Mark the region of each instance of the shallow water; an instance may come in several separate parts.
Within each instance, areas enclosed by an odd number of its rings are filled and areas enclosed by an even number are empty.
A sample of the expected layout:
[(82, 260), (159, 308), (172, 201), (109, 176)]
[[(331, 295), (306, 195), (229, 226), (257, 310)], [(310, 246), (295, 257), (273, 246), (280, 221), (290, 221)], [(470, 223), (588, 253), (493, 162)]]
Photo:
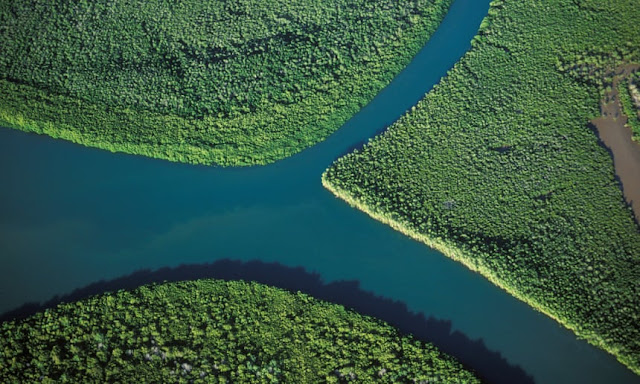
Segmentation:
[(625, 199), (632, 209), (636, 220), (640, 223), (640, 143), (633, 141), (631, 129), (625, 125), (628, 117), (623, 114), (619, 101), (618, 88), (619, 81), (631, 73), (640, 69), (639, 65), (627, 65), (618, 69), (618, 74), (613, 81), (612, 90), (601, 103), (601, 116), (596, 118), (591, 121), (601, 141), (610, 152), (614, 161), (615, 171), (621, 185)]
[[(323, 281), (356, 280), (361, 290), (405, 303), (409, 310), (447, 323), (468, 340), (481, 340), (488, 350), (500, 353), (510, 364), (519, 366), (538, 383), (632, 383), (640, 380), (608, 354), (585, 343), (547, 317), (535, 311), (457, 263), (351, 208), (321, 187), (320, 175), (332, 161), (354, 146), (384, 129), (420, 99), (469, 47), (470, 42), (488, 8), (489, 1), (457, 0), (439, 30), (406, 70), (369, 105), (324, 142), (290, 158), (268, 166), (226, 169), (178, 164), (86, 148), (58, 140), (0, 128), (0, 313), (34, 301), (44, 301), (104, 279), (115, 279), (138, 270), (193, 264), (214, 263), (220, 260), (275, 262), (285, 267), (301, 266), (307, 271), (317, 273)], [(495, 382), (515, 381), (490, 370), (484, 360), (471, 356), (465, 363)], [(379, 317), (393, 319), (393, 313)]]

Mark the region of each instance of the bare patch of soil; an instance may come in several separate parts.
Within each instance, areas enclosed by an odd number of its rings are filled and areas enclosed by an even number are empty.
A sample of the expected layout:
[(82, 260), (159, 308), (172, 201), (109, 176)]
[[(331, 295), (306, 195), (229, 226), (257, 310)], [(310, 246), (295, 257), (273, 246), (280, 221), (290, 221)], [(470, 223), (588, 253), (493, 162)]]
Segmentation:
[(629, 87), (630, 87), (630, 92), (632, 96), (634, 104), (635, 104), (638, 109), (640, 109), (640, 91), (635, 84), (631, 83)]
[(612, 88), (605, 96), (601, 103), (601, 116), (591, 120), (597, 131), (599, 137), (606, 147), (610, 149), (614, 162), (615, 171), (621, 182), (624, 196), (627, 202), (632, 208), (637, 221), (640, 222), (640, 145), (631, 139), (632, 134), (630, 129), (625, 126), (627, 118), (623, 113), (618, 98), (618, 84), (620, 80), (628, 77), (631, 73), (640, 69), (640, 65), (628, 64), (617, 69)]

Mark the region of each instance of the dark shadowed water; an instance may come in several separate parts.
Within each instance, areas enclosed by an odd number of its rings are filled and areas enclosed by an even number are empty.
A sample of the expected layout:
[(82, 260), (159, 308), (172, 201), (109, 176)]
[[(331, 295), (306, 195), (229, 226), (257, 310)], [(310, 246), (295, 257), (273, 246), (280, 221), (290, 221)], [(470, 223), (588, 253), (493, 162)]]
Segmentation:
[[(119, 279), (141, 269), (175, 268), (182, 264), (211, 265), (227, 258), (239, 264), (254, 260), (264, 263), (275, 263), (285, 269), (298, 266), (302, 282), (309, 272), (330, 287), (343, 287), (346, 296), (354, 285), (336, 283), (342, 280), (357, 281), (359, 285), (351, 305), (368, 301), (363, 292), (403, 303), (400, 307), (380, 305), (376, 314), (393, 322), (398, 308), (412, 316), (433, 321), (412, 321), (413, 327), (435, 327), (421, 334), (437, 340), (436, 331), (453, 332), (502, 357), (513, 366), (519, 366), (538, 383), (638, 383), (638, 378), (609, 355), (576, 339), (574, 335), (457, 263), (354, 210), (321, 187), (320, 176), (327, 165), (354, 146), (384, 129), (422, 97), (469, 48), (469, 44), (488, 8), (488, 0), (457, 0), (439, 30), (407, 69), (372, 102), (328, 140), (286, 160), (264, 167), (224, 169), (180, 164), (90, 149), (66, 142), (0, 128), (0, 314), (28, 303), (45, 301), (102, 280)], [(464, 362), (495, 382), (523, 382), (515, 377), (504, 377), (483, 359), (473, 354)], [(265, 267), (231, 276), (261, 276), (262, 280), (287, 287), (287, 274)], [(445, 349), (452, 341), (443, 336), (439, 342)]]

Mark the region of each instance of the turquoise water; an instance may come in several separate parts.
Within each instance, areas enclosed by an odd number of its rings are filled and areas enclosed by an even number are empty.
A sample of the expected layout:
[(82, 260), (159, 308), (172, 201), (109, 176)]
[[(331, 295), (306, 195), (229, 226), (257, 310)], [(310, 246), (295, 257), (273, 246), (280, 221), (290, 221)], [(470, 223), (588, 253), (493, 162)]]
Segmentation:
[[(438, 31), (406, 70), (371, 103), (326, 141), (286, 160), (264, 167), (226, 169), (185, 165), (85, 148), (70, 143), (0, 128), (0, 314), (30, 302), (47, 300), (101, 280), (115, 279), (143, 269), (210, 263), (225, 259), (245, 262), (258, 260), (317, 273), (325, 283), (346, 280), (359, 282), (359, 289), (406, 304), (408, 310), (449, 324), (449, 332), (459, 332), (466, 340), (481, 341), (487, 349), (503, 356), (509, 364), (520, 367), (538, 383), (632, 383), (640, 380), (609, 355), (576, 339), (574, 335), (458, 264), (354, 210), (322, 188), (319, 176), (333, 160), (388, 126), (427, 92), (466, 50), (488, 8), (488, 1), (457, 0)], [(464, 362), (495, 382), (514, 381), (490, 370), (482, 359), (473, 356)]]

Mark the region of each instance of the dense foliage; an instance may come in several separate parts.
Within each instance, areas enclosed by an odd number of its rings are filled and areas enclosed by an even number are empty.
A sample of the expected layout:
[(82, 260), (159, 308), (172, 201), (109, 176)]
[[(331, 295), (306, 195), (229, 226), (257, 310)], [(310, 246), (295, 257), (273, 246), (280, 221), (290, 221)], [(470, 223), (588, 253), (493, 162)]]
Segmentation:
[(335, 0), (319, 2), (311, 0), (276, 2), (264, 0), (225, 0), (217, 1), (177, 0), (144, 1), (106, 0), (88, 1), (10, 0), (0, 3), (0, 123), (24, 130), (47, 134), (91, 146), (185, 162), (230, 165), (265, 163), (286, 157), (324, 139), (378, 93), (409, 61), (441, 22), (452, 0)]
[[(619, 83), (618, 93), (623, 112), (628, 118), (627, 124), (630, 128), (632, 132), (632, 139), (635, 141), (640, 141), (640, 106), (638, 106), (634, 103), (634, 95), (639, 101), (640, 99), (640, 92), (637, 87), (637, 84), (640, 84), (640, 81), (636, 80), (635, 82), (631, 81), (623, 81)], [(635, 78), (637, 79), (637, 74)], [(640, 100), (638, 103), (640, 105)]]
[(422, 382), (477, 383), (477, 379), (451, 358), (440, 353), (432, 346), (401, 335), (389, 325), (345, 309), (341, 306), (316, 300), (304, 294), (297, 294), (255, 283), (201, 280), (140, 287), (133, 291), (121, 291), (59, 306), (18, 322), (7, 322), (0, 325), (0, 381), (4, 383), (50, 382), (200, 383), (251, 382), (255, 383), (370, 382)]
[(323, 175), (323, 183), (336, 194), (371, 215), (419, 239), (488, 277), (491, 281), (573, 330), (577, 335), (615, 355), (622, 362), (640, 374), (640, 234), (629, 207), (625, 204), (610, 156), (589, 127), (589, 120), (599, 115), (599, 100), (611, 80), (611, 71), (624, 63), (640, 63), (640, 9), (636, 0), (515, 0), (494, 2), (470, 50), (441, 83), (410, 112), (365, 147), (336, 161)]

